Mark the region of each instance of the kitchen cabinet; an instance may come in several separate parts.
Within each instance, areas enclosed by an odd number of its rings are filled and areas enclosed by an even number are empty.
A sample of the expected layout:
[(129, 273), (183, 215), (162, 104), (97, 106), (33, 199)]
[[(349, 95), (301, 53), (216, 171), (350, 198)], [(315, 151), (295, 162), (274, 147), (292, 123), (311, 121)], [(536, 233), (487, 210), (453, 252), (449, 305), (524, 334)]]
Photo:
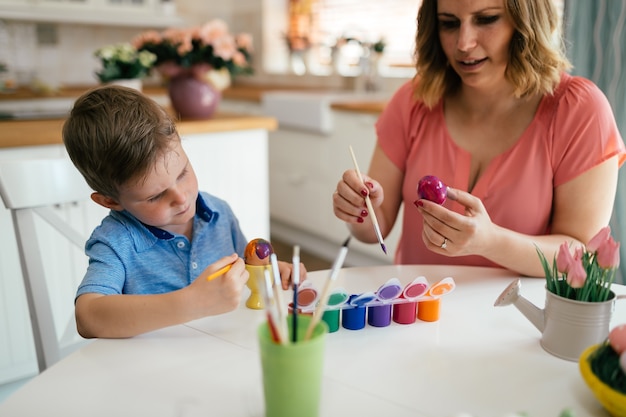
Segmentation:
[[(352, 146), (362, 172), (366, 173), (376, 141), (374, 126), (377, 115), (332, 110), (333, 127), (329, 134), (317, 133), (282, 127), (270, 134), (270, 208), (272, 223), (272, 233), (290, 242), (298, 243), (312, 252), (330, 259), (334, 258), (339, 247), (349, 234), (346, 224), (335, 217), (332, 207), (332, 195), (344, 171), (354, 167), (348, 147)], [(365, 244), (352, 239), (347, 265), (364, 265), (391, 264), (399, 236), (399, 228), (397, 224), (385, 241), (388, 254), (384, 254), (378, 244)]]
[[(260, 94), (260, 100), (244, 99), (223, 99), (219, 109), (226, 111), (244, 111), (250, 114), (263, 114), (278, 118), (280, 127), (269, 134), (269, 152), (270, 214), (272, 235), (286, 242), (299, 245), (308, 251), (329, 260), (335, 259), (338, 248), (349, 234), (346, 225), (335, 217), (332, 208), (332, 195), (344, 170), (354, 168), (348, 146), (352, 146), (362, 172), (366, 173), (376, 141), (374, 125), (384, 102), (380, 97), (369, 95), (365, 97), (355, 96), (348, 93), (331, 93), (304, 91), (270, 91)], [(400, 233), (399, 220), (385, 241), (388, 253), (384, 254), (378, 244), (365, 244), (352, 239), (345, 265), (372, 265), (392, 263)]]
[[(229, 203), (239, 220), (241, 228), (246, 237), (250, 239), (257, 237), (269, 239), (270, 229), (269, 211), (268, 130), (275, 129), (275, 120), (265, 117), (223, 116), (207, 121), (184, 121), (177, 124), (184, 148), (196, 173), (200, 189), (216, 195)], [(10, 212), (0, 204), (0, 229), (4, 234), (0, 246), (0, 384), (34, 375), (37, 371), (36, 360), (18, 256)], [(38, 229), (39, 243), (48, 256), (49, 275), (45, 278), (55, 295), (53, 306), (56, 318), (70, 318), (73, 314), (73, 301), (76, 289), (85, 271), (87, 261), (81, 250), (57, 244), (52, 230), (47, 230), (42, 221), (42, 227)], [(0, 158), (9, 159), (67, 156), (60, 140), (59, 121), (48, 121), (18, 122), (0, 122)], [(59, 215), (70, 219), (77, 230), (87, 237), (109, 211), (93, 203), (87, 195), (85, 201), (56, 208)], [(34, 143), (41, 143), (41, 139), (35, 138), (37, 130), (32, 127), (38, 123), (43, 125), (42, 132), (58, 131), (57, 143), (34, 146), (19, 146), (1, 147), (14, 142), (14, 136), (27, 137)], [(68, 319), (56, 331), (66, 337), (79, 337), (76, 332), (74, 322)]]
[(182, 20), (175, 13), (174, 0), (0, 0), (0, 19), (46, 22), (90, 24), (105, 24), (111, 26), (153, 27), (166, 27), (181, 24)]

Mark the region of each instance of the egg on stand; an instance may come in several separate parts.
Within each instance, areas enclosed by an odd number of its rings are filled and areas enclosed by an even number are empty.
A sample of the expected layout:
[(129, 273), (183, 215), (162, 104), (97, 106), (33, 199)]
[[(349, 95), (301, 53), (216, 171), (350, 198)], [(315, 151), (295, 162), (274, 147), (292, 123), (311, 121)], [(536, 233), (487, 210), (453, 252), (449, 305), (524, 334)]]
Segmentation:
[(264, 281), (264, 271), (270, 264), (270, 255), (275, 252), (270, 242), (261, 238), (257, 238), (250, 241), (245, 248), (244, 259), (246, 265), (246, 269), (249, 273), (249, 278), (246, 285), (250, 289), (251, 293), (246, 302), (246, 307), (253, 309), (264, 309), (263, 300), (260, 291), (259, 285)]

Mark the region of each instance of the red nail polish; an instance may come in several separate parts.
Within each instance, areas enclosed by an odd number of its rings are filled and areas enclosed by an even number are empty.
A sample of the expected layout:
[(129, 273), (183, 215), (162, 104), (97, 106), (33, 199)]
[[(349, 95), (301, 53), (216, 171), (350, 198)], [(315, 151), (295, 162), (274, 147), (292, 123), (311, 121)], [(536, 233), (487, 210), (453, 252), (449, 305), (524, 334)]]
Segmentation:
[(420, 200), (416, 200), (412, 203), (417, 207), (418, 207), (418, 208), (423, 206), (423, 202)]
[(372, 182), (366, 182), (365, 184), (369, 189), (373, 189), (374, 186)]
[(362, 189), (360, 192), (363, 197), (364, 195), (364, 197), (368, 195), (368, 191), (366, 189)]
[(368, 214), (367, 210), (362, 210), (360, 214), (361, 214), (361, 217), (365, 217), (369, 215)]
[(361, 217), (358, 217), (357, 220), (358, 223), (363, 223), (364, 221), (365, 220)]

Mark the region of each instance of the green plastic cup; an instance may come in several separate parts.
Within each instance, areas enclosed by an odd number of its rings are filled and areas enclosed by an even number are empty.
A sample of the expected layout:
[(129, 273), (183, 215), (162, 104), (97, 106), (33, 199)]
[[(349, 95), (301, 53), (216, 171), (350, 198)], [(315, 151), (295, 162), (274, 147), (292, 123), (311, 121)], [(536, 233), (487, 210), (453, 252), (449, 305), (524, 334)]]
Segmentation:
[[(266, 321), (260, 325), (258, 331), (265, 403), (265, 417), (318, 417), (319, 410), (324, 358), (325, 337), (328, 332), (328, 328), (325, 322), (320, 321), (315, 328), (311, 337), (308, 341), (303, 341), (312, 316), (298, 315), (297, 343), (280, 344), (273, 341)], [(288, 321), (291, 342), (292, 318), (290, 314)]]

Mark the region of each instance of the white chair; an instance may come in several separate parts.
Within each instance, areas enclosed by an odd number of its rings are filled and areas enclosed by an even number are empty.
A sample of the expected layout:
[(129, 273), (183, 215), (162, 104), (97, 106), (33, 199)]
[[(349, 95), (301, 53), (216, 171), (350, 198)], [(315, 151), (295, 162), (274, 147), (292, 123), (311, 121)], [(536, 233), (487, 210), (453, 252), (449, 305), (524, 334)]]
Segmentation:
[[(65, 281), (72, 273), (74, 258), (85, 258), (78, 260), (86, 266), (87, 262), (83, 249), (87, 238), (70, 225), (75, 216), (62, 208), (76, 206), (76, 202), (88, 200), (91, 190), (68, 158), (51, 158), (47, 159), (28, 159), (0, 160), (0, 194), (5, 205), (11, 212), (30, 317), (39, 371), (43, 371), (86, 341), (77, 334), (73, 310), (73, 294), (65, 294), (76, 289), (75, 283), (50, 286), (46, 278), (46, 273), (53, 266), (62, 271), (61, 275)], [(58, 331), (59, 324), (55, 324), (55, 302), (59, 304), (58, 289), (63, 286), (66, 290), (62, 302), (66, 312), (71, 311), (64, 330)], [(59, 248), (64, 248), (63, 256), (59, 256)], [(68, 254), (68, 248), (79, 255)], [(65, 240), (58, 240), (59, 235)]]

